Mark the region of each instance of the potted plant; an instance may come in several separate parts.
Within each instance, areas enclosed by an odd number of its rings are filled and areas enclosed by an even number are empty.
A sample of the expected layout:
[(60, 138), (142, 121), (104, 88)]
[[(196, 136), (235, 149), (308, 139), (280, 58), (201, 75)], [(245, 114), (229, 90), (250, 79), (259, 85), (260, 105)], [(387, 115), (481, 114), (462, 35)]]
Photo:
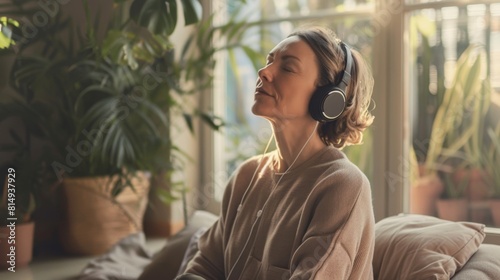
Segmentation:
[[(17, 268), (25, 266), (32, 260), (35, 223), (33, 217), (37, 205), (40, 199), (41, 192), (48, 190), (47, 186), (51, 184), (54, 180), (47, 168), (46, 155), (43, 150), (39, 153), (33, 153), (32, 136), (28, 131), (30, 124), (21, 122), (21, 127), (12, 128), (5, 134), (11, 137), (4, 137), (0, 147), (0, 153), (4, 156), (0, 170), (0, 268), (15, 272)], [(14, 28), (19, 27), (19, 22), (11, 18), (0, 17), (1, 30), (0, 35), (0, 51), (9, 48), (16, 43), (12, 38), (12, 32)], [(10, 118), (9, 110), (0, 102), (0, 119)]]
[[(478, 163), (477, 156), (466, 156), (477, 151), (476, 146), (480, 143), (481, 121), (487, 110), (491, 90), (488, 79), (481, 75), (484, 54), (478, 46), (470, 45), (462, 54), (457, 61), (452, 86), (446, 89), (443, 100), (438, 109), (432, 125), (429, 145), (424, 164), (419, 172), (421, 177), (428, 178), (429, 183), (419, 181), (421, 189), (430, 188), (438, 191), (430, 192), (433, 196), (420, 199), (424, 201), (434, 203), (444, 190), (444, 186), (438, 175), (438, 171), (448, 171), (451, 163), (453, 169), (458, 165), (474, 166)], [(429, 208), (425, 214), (435, 214), (435, 208)], [(464, 180), (460, 180), (454, 180), (455, 185)], [(412, 192), (416, 192), (416, 188), (412, 187)]]
[(436, 202), (443, 192), (444, 190), (444, 185), (442, 181), (439, 177), (436, 172), (429, 172), (425, 170), (424, 165), (418, 163), (417, 157), (414, 148), (411, 146), (410, 153), (411, 183), (410, 192), (410, 213), (435, 216), (437, 215)]
[(487, 148), (483, 149), (484, 152), (483, 157), (484, 161), (484, 165), (488, 175), (487, 178), (490, 187), (489, 200), (489, 205), (494, 226), (500, 227), (500, 170), (498, 167), (500, 163), (500, 124), (497, 124), (496, 128), (494, 129), (490, 127), (487, 131), (490, 140), (490, 144)]
[(453, 180), (453, 173), (450, 171), (446, 172), (443, 172), (443, 177), (444, 191), (441, 196), (436, 202), (438, 216), (442, 219), (453, 221), (467, 221), (469, 214), (469, 208), (468, 201), (465, 197), (466, 188), (469, 182), (467, 176), (465, 179), (458, 183)]
[[(146, 182), (143, 170), (158, 175), (171, 186), (171, 174), (176, 169), (173, 158), (183, 153), (171, 142), (172, 114), (179, 114), (183, 116), (189, 129), (193, 130), (193, 117), (198, 116), (216, 130), (221, 124), (219, 119), (196, 108), (190, 108), (181, 102), (182, 95), (197, 92), (192, 88), (186, 88), (181, 81), (191, 82), (197, 77), (204, 88), (211, 83), (210, 76), (206, 75), (206, 69), (213, 65), (212, 57), (214, 52), (238, 46), (234, 39), (241, 35), (244, 24), (233, 25), (229, 23), (217, 28), (204, 28), (200, 34), (188, 41), (183, 49), (180, 62), (175, 60), (174, 49), (169, 37), (175, 29), (177, 16), (176, 1), (170, 0), (167, 10), (161, 1), (129, 1), (114, 1), (109, 25), (91, 22), (92, 14), (86, 1), (82, 1), (86, 17), (84, 33), (80, 33), (82, 25), (74, 24), (59, 15), (40, 31), (40, 36), (16, 46), (16, 59), (11, 72), (11, 83), (17, 94), (7, 103), (11, 114), (29, 120), (53, 146), (53, 157), (50, 166), (58, 178), (62, 180), (68, 207), (79, 206), (85, 207), (98, 206), (95, 201), (109, 202), (105, 212), (109, 214), (111, 207), (119, 212), (111, 215), (102, 215), (103, 210), (91, 215), (89, 210), (64, 210), (65, 214), (73, 217), (70, 221), (76, 221), (77, 225), (66, 225), (62, 231), (68, 251), (87, 254), (101, 253), (120, 238), (131, 232), (142, 230), (140, 219), (144, 211), (147, 186), (139, 187), (135, 181)], [(182, 1), (186, 25), (198, 21), (196, 1)], [(86, 221), (95, 222), (106, 216), (115, 221), (119, 220), (117, 215), (128, 221), (129, 226), (117, 226), (108, 221), (99, 225), (82, 223)], [(232, 39), (223, 46), (210, 47), (210, 40), (218, 34), (226, 34)], [(95, 230), (107, 226), (117, 228), (120, 232), (102, 233), (96, 234)], [(76, 34), (69, 42), (61, 33), (69, 31)], [(196, 56), (188, 51), (191, 45), (198, 47)], [(98, 187), (89, 187), (88, 177), (97, 182)], [(128, 207), (125, 203), (134, 196), (140, 197)], [(87, 238), (94, 236), (103, 241), (95, 240), (93, 247)], [(81, 201), (87, 196), (93, 198), (92, 203)], [(161, 194), (171, 196), (170, 189), (166, 189)], [(95, 26), (107, 26), (103, 31)], [(86, 240), (76, 241), (76, 235)], [(139, 210), (132, 215), (130, 209)], [(68, 183), (76, 183), (76, 188)], [(19, 114), (26, 111), (31, 114)], [(21, 14), (27, 9), (20, 9)], [(101, 39), (97, 34), (104, 34)]]
[[(214, 20), (219, 16), (217, 10), (193, 25), (191, 33), (183, 46), (175, 67), (177, 75), (180, 79), (181, 88), (176, 90), (183, 92), (181, 98), (208, 93), (212, 88), (216, 62), (215, 57), (217, 53), (227, 52), (232, 70), (235, 76), (238, 76), (238, 66), (234, 58), (234, 51), (241, 51), (250, 61), (256, 71), (262, 66), (263, 51), (268, 51), (264, 49), (260, 51), (246, 45), (243, 39), (252, 30), (250, 27), (260, 24), (260, 21), (249, 23), (247, 19), (250, 13), (244, 10), (238, 5), (246, 1), (235, 1), (231, 15), (224, 23), (215, 24)], [(181, 181), (172, 182), (168, 180), (165, 188), (159, 188), (157, 193), (149, 197), (156, 202), (156, 209), (148, 207), (149, 214), (158, 220), (151, 227), (151, 235), (163, 235), (172, 234), (176, 229), (180, 229), (179, 224), (170, 225), (160, 221), (166, 217), (161, 211), (165, 204), (180, 198), (185, 199), (185, 194), (189, 188)], [(198, 117), (213, 130), (217, 131), (226, 124), (223, 119), (211, 113), (204, 113), (198, 106), (188, 110), (185, 106), (190, 102), (183, 102), (181, 115), (185, 122), (181, 129), (188, 129), (193, 134), (195, 130), (194, 117)], [(184, 223), (188, 222), (187, 205), (184, 201)], [(167, 175), (171, 174), (172, 170), (165, 170)], [(179, 147), (173, 147), (173, 151), (177, 151)], [(178, 107), (171, 110), (178, 112)], [(159, 184), (166, 184), (160, 180)], [(175, 128), (180, 128), (174, 124)], [(208, 105), (202, 104), (201, 107)]]
[(43, 154), (39, 155), (33, 155), (29, 135), (24, 139), (18, 135), (15, 130), (10, 133), (16, 144), (5, 143), (1, 145), (0, 150), (2, 152), (7, 150), (12, 154), (0, 169), (1, 170), (0, 179), (2, 183), (0, 197), (0, 268), (7, 269), (13, 272), (17, 269), (26, 265), (31, 261), (33, 249), (35, 223), (33, 219), (33, 215), (39, 200), (41, 192), (49, 190), (48, 187), (53, 180), (50, 176)]
[(485, 118), (490, 106), (491, 94), (492, 90), (489, 76), (484, 75), (486, 66), (486, 54), (482, 47), (471, 45), (464, 51), (463, 56), (466, 56), (473, 68), (469, 72), (468, 76), (466, 77), (473, 87), (464, 89), (474, 91), (472, 94), (466, 95), (462, 101), (460, 112), (453, 129), (448, 135), (448, 143), (453, 143), (453, 145), (446, 146), (443, 150), (443, 158), (450, 159), (455, 159), (456, 163), (453, 168), (453, 183), (459, 185), (466, 181), (466, 186), (464, 196), (469, 202), (469, 220), (480, 223), (486, 223), (489, 216), (489, 209), (484, 206), (488, 195), (489, 187), (486, 179), (487, 175), (482, 162), (482, 155), (481, 148), (484, 144), (485, 126), (486, 128)]
[[(13, 167), (2, 167), (6, 172), (2, 178), (5, 178), (2, 188), (2, 193), (0, 196), (0, 255), (0, 269), (7, 269), (13, 272), (17, 269), (26, 265), (31, 261), (32, 257), (34, 233), (34, 223), (30, 218), (34, 205), (32, 194), (30, 194), (27, 187), (16, 181), (17, 168)], [(19, 192), (15, 193), (16, 189)]]
[[(481, 52), (479, 46), (471, 45), (464, 52), (457, 61), (455, 73), (451, 87), (447, 89), (442, 103), (439, 108), (433, 123), (429, 146), (429, 152), (427, 153), (424, 173), (430, 173), (435, 172), (440, 169), (444, 161), (451, 159), (449, 158), (460, 156), (460, 151), (469, 144), (480, 145), (479, 133), (481, 121), (486, 113), (488, 105), (491, 88), (485, 77), (481, 75), (484, 52)], [(473, 164), (479, 161), (477, 153), (476, 156), (466, 159)], [(466, 117), (466, 112), (473, 112), (472, 116)]]
[[(29, 41), (17, 42), (15, 61), (11, 73), (11, 84), (17, 93), (3, 104), (9, 108), (10, 116), (17, 116), (34, 125), (52, 145), (53, 156), (49, 166), (62, 182), (68, 208), (64, 211), (67, 218), (61, 230), (62, 241), (68, 251), (81, 254), (98, 254), (103, 252), (124, 236), (142, 229), (142, 216), (145, 210), (149, 185), (148, 174), (142, 171), (154, 171), (161, 168), (168, 169), (170, 158), (164, 152), (170, 150), (169, 133), (169, 109), (173, 102), (168, 90), (178, 86), (178, 79), (169, 68), (172, 64), (173, 54), (169, 36), (175, 27), (176, 9), (167, 9), (155, 6), (156, 1), (109, 1), (112, 15), (109, 23), (89, 22), (92, 15), (87, 1), (81, 1), (86, 17), (85, 25), (76, 24), (59, 14), (41, 28), (38, 36)], [(19, 5), (16, 0), (11, 7), (22, 15), (38, 11), (24, 7), (27, 1)], [(193, 1), (183, 1), (186, 18), (193, 21)], [(106, 26), (103, 38), (98, 38), (97, 26)], [(64, 36), (64, 32), (78, 34), (69, 40)], [(158, 15), (167, 20), (158, 22)], [(18, 34), (12, 38), (23, 38)], [(80, 33), (82, 25), (85, 32)]]

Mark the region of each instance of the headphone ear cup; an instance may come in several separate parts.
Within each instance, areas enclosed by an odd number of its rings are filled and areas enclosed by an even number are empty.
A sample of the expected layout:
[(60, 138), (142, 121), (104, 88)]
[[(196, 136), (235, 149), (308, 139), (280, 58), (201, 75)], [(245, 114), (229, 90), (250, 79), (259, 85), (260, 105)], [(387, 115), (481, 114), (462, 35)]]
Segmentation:
[(316, 120), (321, 122), (325, 122), (332, 121), (339, 117), (344, 110), (346, 101), (345, 94), (340, 88), (329, 85), (318, 88), (313, 94), (309, 103), (309, 112), (312, 117)]

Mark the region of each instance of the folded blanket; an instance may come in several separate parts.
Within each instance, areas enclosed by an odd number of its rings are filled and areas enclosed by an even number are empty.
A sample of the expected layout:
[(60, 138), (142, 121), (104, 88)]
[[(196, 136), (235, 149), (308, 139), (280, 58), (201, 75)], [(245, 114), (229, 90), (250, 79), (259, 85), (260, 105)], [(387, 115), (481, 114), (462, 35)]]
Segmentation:
[(198, 210), (193, 213), (186, 227), (179, 232), (165, 240), (165, 243), (161, 243), (162, 248), (152, 248), (150, 243), (146, 244), (144, 233), (139, 233), (133, 234), (123, 239), (114, 246), (106, 253), (89, 262), (77, 279), (82, 280), (160, 280), (175, 279), (178, 274), (184, 272), (187, 263), (196, 253), (198, 249), (197, 244), (198, 239), (219, 217), (207, 212)]
[(77, 280), (136, 280), (145, 268), (152, 260), (152, 254), (148, 252), (145, 246), (145, 235), (141, 232), (139, 233), (131, 234), (120, 241), (115, 245), (106, 253), (91, 261), (87, 265), (83, 270)]

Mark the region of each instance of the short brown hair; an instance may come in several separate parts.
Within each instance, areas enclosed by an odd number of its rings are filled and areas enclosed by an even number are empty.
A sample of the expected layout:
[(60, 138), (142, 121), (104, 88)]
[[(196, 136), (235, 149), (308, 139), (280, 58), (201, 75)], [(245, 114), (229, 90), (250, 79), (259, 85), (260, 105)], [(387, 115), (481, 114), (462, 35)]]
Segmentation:
[[(332, 145), (338, 148), (342, 148), (348, 145), (353, 145), (362, 143), (363, 131), (372, 124), (374, 117), (369, 110), (373, 88), (373, 78), (369, 67), (365, 62), (360, 53), (351, 48), (353, 59), (353, 66), (351, 72), (351, 80), (345, 91), (346, 97), (346, 106), (344, 111), (338, 118), (331, 122), (321, 123), (318, 128), (318, 132), (323, 142), (327, 145)], [(343, 71), (345, 67), (345, 54), (340, 45), (341, 41), (332, 30), (322, 27), (304, 27), (292, 33), (287, 37), (297, 36), (311, 47), (316, 55), (320, 76), (316, 86), (321, 86), (332, 83), (339, 84)]]

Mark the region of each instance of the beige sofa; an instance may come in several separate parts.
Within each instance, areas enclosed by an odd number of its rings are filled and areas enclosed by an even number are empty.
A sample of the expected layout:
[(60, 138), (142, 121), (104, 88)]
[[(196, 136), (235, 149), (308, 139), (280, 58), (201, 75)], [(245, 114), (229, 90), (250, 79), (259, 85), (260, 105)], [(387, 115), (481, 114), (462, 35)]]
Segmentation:
[[(431, 279), (478, 280), (488, 279), (495, 280), (500, 279), (500, 246), (487, 244), (482, 244), (484, 236), (483, 225), (471, 223), (456, 223), (445, 221), (432, 217), (417, 215), (399, 215), (379, 221), (376, 226), (376, 244), (373, 264), (375, 279), (394, 280), (407, 279)], [(155, 254), (152, 261), (144, 270), (139, 280), (163, 279), (174, 279), (183, 268), (196, 251), (196, 237), (207, 228), (216, 221), (217, 217), (209, 212), (197, 211), (191, 218), (189, 224), (180, 232), (169, 239), (165, 247)]]

